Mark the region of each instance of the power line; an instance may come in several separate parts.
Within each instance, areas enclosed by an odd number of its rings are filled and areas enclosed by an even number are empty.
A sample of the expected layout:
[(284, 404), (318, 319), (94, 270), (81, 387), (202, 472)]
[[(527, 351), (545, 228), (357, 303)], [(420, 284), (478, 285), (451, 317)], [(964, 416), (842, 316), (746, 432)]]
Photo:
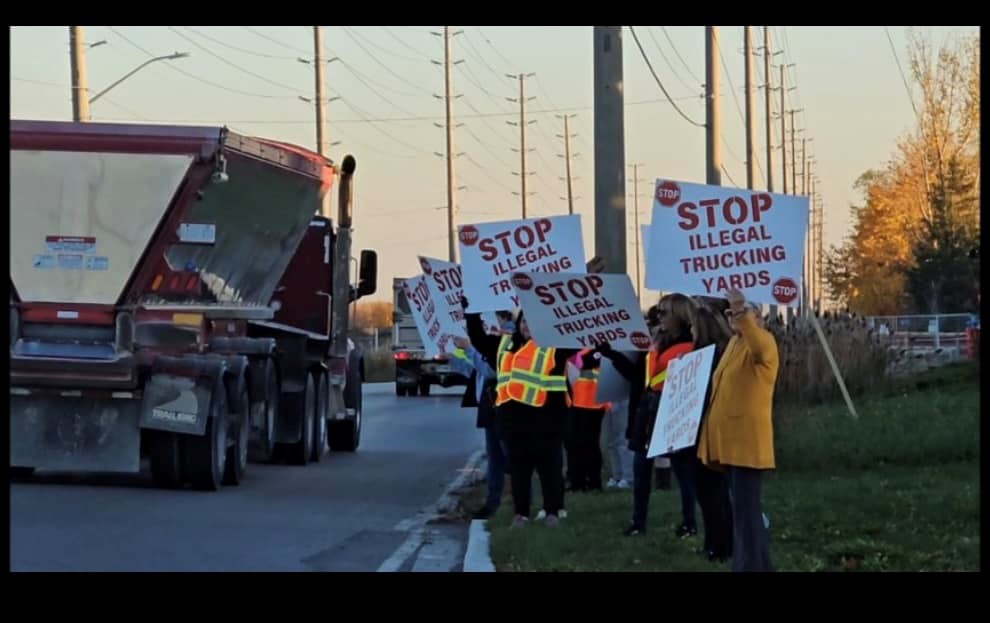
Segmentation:
[(675, 103), (663, 85), (653, 68), (639, 40), (633, 27), (628, 25), (628, 27), (641, 54), (655, 80), (670, 103), (674, 108), (683, 118), (696, 127), (705, 128), (705, 124), (700, 124), (692, 120), (686, 115), (681, 110)]
[(174, 33), (198, 48), (229, 66), (267, 83), (299, 94), (303, 91), (295, 87), (272, 80), (262, 75), (242, 67), (230, 61), (189, 37), (182, 33), (172, 26), (166, 27)]
[(381, 128), (374, 122), (365, 117), (361, 111), (353, 105), (345, 98), (341, 98), (341, 101), (352, 110), (360, 117), (361, 117), (373, 127), (381, 133), (393, 141), (413, 150), (429, 155), (433, 155), (431, 153), (418, 146), (406, 142), (399, 139), (392, 133), (387, 132)]
[(684, 66), (691, 77), (699, 84), (703, 83), (704, 81), (697, 77), (692, 71), (690, 67), (686, 62), (677, 49), (677, 48), (665, 27), (661, 25), (661, 30), (662, 30), (675, 54)]
[(514, 66), (514, 63), (503, 54), (498, 49), (484, 33), (478, 25), (477, 29), (479, 33), (489, 46), (510, 66)]
[(510, 192), (515, 192), (513, 189), (491, 175), (487, 168), (483, 167), (474, 160), (469, 154), (465, 154), (465, 159), (472, 164), (481, 171), (494, 182), (505, 189)]
[(298, 53), (307, 54), (311, 54), (312, 52), (308, 50), (304, 50), (291, 46), (271, 37), (248, 26), (242, 26), (242, 28), (258, 36), (276, 44), (282, 47)]
[[(286, 95), (275, 95), (254, 93), (232, 88), (203, 78), (180, 68), (174, 65), (170, 62), (166, 61), (166, 66), (179, 73), (200, 82), (221, 90), (244, 96), (255, 97), (265, 99), (296, 99), (292, 96)], [(111, 26), (105, 27), (129, 44), (153, 59), (156, 55), (133, 41), (129, 38)]]
[(500, 100), (499, 96), (487, 90), (480, 82), (467, 65), (466, 63), (458, 65), (462, 73), (467, 80), (483, 92), (487, 96), (500, 104), (500, 106), (505, 107), (505, 104)]
[(905, 74), (900, 63), (896, 48), (889, 31), (888, 27), (884, 26), (884, 29), (901, 78), (908, 95), (912, 108), (917, 118), (918, 112), (914, 101), (912, 92)]
[(675, 77), (687, 88), (689, 92), (694, 90), (698, 87), (693, 87), (684, 80), (676, 70), (671, 62), (663, 52), (658, 42), (653, 33), (653, 29), (647, 26), (647, 32), (661, 56), (670, 68)]
[(509, 81), (510, 79), (503, 73), (499, 73), (485, 58), (475, 46), (472, 40), (468, 37), (466, 31), (464, 34), (464, 40), (476, 56), (497, 79)]
[(349, 30), (353, 30), (353, 35), (359, 37), (369, 45), (393, 57), (414, 62), (421, 62), (423, 58), (415, 58), (398, 53), (374, 42), (371, 38), (361, 34), (356, 29), (352, 29), (346, 26), (341, 26), (345, 31)]
[(411, 82), (397, 73), (379, 59), (358, 40), (356, 36), (351, 33), (349, 27), (342, 27), (345, 34), (363, 51), (374, 61), (392, 75), (402, 82), (427, 95), (432, 97), (432, 94), (421, 86)]
[(476, 143), (484, 149), (500, 164), (504, 166), (507, 170), (512, 168), (512, 165), (506, 162), (491, 149), (486, 142), (482, 141), (473, 131), (470, 127), (465, 125), (464, 128), (468, 135), (474, 139)]
[(194, 28), (186, 26), (185, 29), (190, 31), (223, 47), (246, 54), (258, 57), (271, 59), (296, 61), (298, 59), (293, 56), (286, 56), (266, 54), (231, 45), (215, 38)]
[(736, 187), (738, 188), (739, 186), (731, 176), (728, 172), (724, 165), (722, 163), (721, 168), (723, 172), (731, 183)]
[(417, 49), (409, 44), (392, 32), (389, 28), (385, 26), (381, 26), (381, 28), (394, 39), (405, 47), (429, 60), (429, 54), (428, 54)]

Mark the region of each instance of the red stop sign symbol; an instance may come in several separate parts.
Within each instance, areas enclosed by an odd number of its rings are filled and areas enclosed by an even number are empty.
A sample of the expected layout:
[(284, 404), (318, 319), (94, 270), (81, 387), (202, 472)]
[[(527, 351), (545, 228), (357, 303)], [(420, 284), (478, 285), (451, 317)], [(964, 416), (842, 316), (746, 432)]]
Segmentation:
[(634, 346), (639, 349), (644, 350), (649, 349), (651, 341), (649, 336), (640, 331), (636, 331), (631, 334), (629, 339)]
[(469, 225), (462, 227), (459, 233), (459, 238), (462, 243), (468, 246), (472, 246), (477, 243), (479, 237), (479, 233), (476, 227), (472, 225)]
[(772, 295), (777, 302), (783, 305), (787, 305), (793, 302), (798, 296), (798, 289), (796, 284), (792, 279), (784, 277), (777, 280), (772, 287)]
[(424, 274), (428, 275), (432, 274), (432, 267), (429, 261), (423, 258), (420, 258), (420, 263)]
[(522, 273), (515, 273), (512, 278), (513, 285), (519, 289), (529, 291), (533, 286), (533, 280), (529, 275)]
[(664, 207), (672, 207), (680, 200), (681, 194), (680, 188), (675, 182), (669, 181), (664, 181), (656, 188), (656, 198)]

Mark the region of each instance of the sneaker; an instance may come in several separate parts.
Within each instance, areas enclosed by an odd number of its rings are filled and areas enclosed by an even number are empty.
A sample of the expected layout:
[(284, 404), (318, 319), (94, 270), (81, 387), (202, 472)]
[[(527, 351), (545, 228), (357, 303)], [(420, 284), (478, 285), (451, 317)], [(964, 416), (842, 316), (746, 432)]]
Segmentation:
[(624, 479), (620, 480), (616, 483), (615, 488), (623, 490), (632, 488), (631, 487), (631, 485), (627, 480)]
[(557, 515), (548, 515), (544, 523), (548, 527), (555, 527), (559, 526), (560, 521)]
[(529, 520), (528, 518), (520, 515), (516, 515), (513, 519), (510, 528), (517, 528), (524, 527), (528, 524)]
[(606, 488), (611, 489), (616, 488), (620, 482), (610, 477), (606, 484)]
[(484, 520), (488, 519), (494, 514), (495, 510), (487, 506), (484, 506), (475, 513), (473, 519)]
[(640, 527), (633, 524), (631, 524), (625, 528), (622, 533), (625, 536), (636, 536), (645, 534), (645, 528)]
[(560, 518), (558, 519), (563, 519), (567, 518), (568, 514), (567, 510), (562, 508), (562, 510), (561, 508), (556, 516)]
[(692, 527), (685, 524), (682, 524), (676, 529), (675, 534), (678, 538), (686, 538), (697, 535), (697, 531), (696, 527)]
[(547, 516), (547, 514), (545, 510), (541, 509), (535, 518), (537, 521), (541, 521), (545, 519)]

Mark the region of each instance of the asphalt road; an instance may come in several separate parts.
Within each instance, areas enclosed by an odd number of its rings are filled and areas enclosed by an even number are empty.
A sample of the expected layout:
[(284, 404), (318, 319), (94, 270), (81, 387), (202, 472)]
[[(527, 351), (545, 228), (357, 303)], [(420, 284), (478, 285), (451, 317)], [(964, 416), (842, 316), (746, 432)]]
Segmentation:
[(435, 389), (431, 397), (397, 398), (391, 386), (373, 385), (365, 388), (362, 444), (356, 453), (331, 453), (305, 467), (250, 464), (246, 483), (211, 493), (154, 489), (147, 474), (128, 476), (40, 474), (11, 484), (10, 539), (12, 571), (458, 571), (467, 537), (467, 525), (426, 525), (428, 510), (465, 468), (470, 456), (482, 447), (483, 435), (475, 428), (473, 410), (458, 408), (463, 388)]

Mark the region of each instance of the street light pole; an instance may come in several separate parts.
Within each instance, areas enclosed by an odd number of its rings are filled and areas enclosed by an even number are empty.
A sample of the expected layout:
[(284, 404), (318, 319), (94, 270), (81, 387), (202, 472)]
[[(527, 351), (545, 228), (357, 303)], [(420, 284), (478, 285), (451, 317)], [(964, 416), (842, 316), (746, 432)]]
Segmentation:
[(139, 65), (131, 71), (88, 100), (90, 105), (108, 92), (145, 67), (155, 62), (167, 60), (175, 60), (188, 57), (189, 53), (183, 53), (175, 52), (173, 54), (152, 58)]

